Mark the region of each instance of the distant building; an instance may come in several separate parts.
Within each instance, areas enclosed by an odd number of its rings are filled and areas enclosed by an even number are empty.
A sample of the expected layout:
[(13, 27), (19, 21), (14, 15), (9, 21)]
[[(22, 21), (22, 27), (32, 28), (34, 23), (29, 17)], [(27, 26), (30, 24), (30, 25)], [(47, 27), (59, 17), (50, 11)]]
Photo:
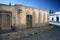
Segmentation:
[(39, 9), (26, 6), (18, 4), (11, 6), (13, 5), (0, 4), (0, 29), (3, 30), (8, 30), (12, 28), (12, 27), (17, 29), (24, 28), (38, 27), (43, 26), (48, 24), (48, 13), (50, 13), (46, 10)]
[(56, 12), (54, 13), (49, 15), (49, 21), (52, 22), (60, 22), (60, 12)]

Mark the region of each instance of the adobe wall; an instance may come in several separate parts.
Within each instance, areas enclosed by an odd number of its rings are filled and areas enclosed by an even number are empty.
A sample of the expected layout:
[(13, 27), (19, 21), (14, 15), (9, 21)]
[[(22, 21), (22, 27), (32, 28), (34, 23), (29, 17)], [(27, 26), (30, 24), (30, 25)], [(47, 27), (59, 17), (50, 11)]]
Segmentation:
[[(26, 15), (32, 15), (32, 25), (33, 27), (38, 27), (43, 25), (47, 25), (48, 24), (48, 11), (45, 10), (42, 10), (42, 9), (32, 8), (32, 7), (27, 7), (27, 6), (17, 5), (15, 6), (17, 9), (21, 9), (22, 11), (19, 16), (20, 17), (20, 19), (18, 18), (19, 21), (18, 22), (19, 25), (22, 27), (24, 27), (24, 26), (26, 27)], [(23, 24), (24, 26), (22, 26)], [(19, 24), (20, 21), (20, 24)], [(21, 25), (20, 24), (21, 24)]]
[[(26, 15), (32, 15), (32, 25), (33, 27), (37, 27), (45, 25), (49, 24), (48, 23), (48, 11), (40, 9), (29, 7), (21, 5), (10, 6), (0, 5), (0, 10), (2, 10), (11, 11), (12, 13), (12, 25), (13, 27), (15, 23), (15, 27), (18, 29), (22, 28), (26, 28)], [(19, 9), (23, 11), (19, 12), (18, 11)]]

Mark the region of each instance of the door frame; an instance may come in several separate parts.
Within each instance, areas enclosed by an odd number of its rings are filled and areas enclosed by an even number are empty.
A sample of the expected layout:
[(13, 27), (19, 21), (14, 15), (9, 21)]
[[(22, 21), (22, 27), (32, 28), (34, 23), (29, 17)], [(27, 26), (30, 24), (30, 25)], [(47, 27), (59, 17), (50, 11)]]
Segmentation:
[[(32, 28), (32, 15), (26, 15), (26, 25), (28, 28)], [(30, 24), (31, 27), (29, 27)]]

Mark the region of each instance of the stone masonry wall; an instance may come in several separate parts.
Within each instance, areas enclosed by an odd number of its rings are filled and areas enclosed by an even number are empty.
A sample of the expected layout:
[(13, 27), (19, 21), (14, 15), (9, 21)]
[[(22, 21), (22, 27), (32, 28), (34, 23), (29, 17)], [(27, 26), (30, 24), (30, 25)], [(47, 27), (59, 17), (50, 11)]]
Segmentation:
[(29, 29), (23, 29), (19, 31), (13, 32), (8, 33), (0, 34), (0, 40), (16, 40), (20, 39), (31, 36), (39, 33), (44, 31), (51, 30), (51, 26), (50, 29), (47, 25), (47, 28), (45, 28), (41, 27), (43, 28), (39, 27), (37, 29), (37, 27)]

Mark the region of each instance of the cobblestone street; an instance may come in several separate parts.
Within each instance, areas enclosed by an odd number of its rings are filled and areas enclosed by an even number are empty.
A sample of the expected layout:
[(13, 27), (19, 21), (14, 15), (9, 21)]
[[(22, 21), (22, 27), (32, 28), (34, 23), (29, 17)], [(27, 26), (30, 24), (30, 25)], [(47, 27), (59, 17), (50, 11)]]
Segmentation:
[[(20, 40), (60, 40), (60, 27), (55, 27), (53, 30), (47, 32), (43, 32), (35, 35), (33, 36), (25, 37), (26, 38), (20, 39)], [(18, 39), (19, 40), (19, 39)]]

